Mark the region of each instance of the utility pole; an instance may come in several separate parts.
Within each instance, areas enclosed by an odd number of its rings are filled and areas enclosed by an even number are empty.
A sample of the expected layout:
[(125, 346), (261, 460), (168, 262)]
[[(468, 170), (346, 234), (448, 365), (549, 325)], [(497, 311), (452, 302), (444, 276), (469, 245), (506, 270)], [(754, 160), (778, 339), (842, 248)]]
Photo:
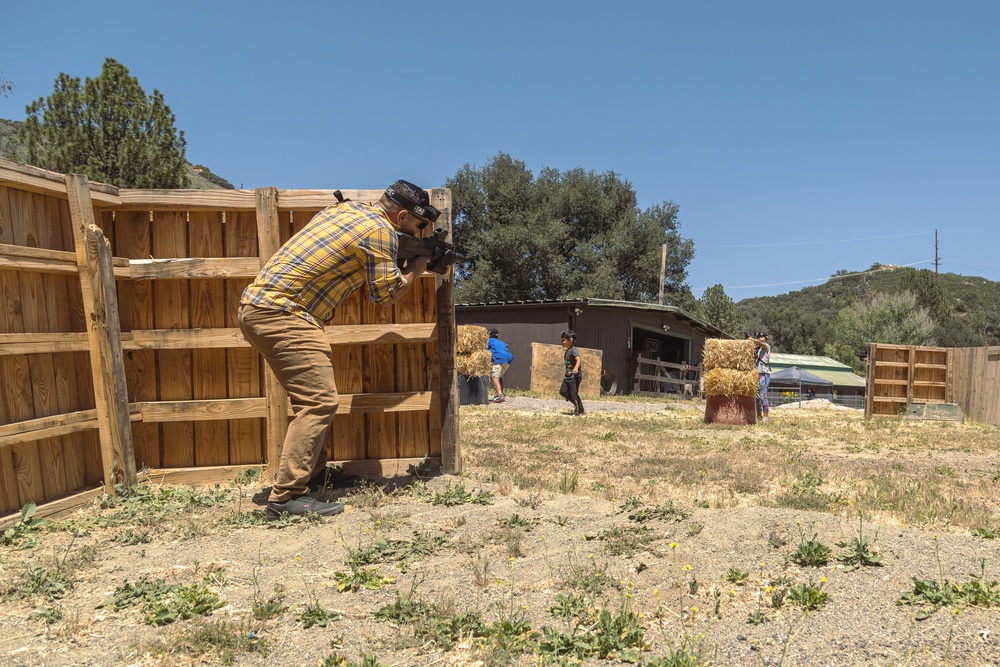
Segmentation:
[(665, 242), (662, 247), (659, 289), (659, 296), (658, 301), (659, 305), (663, 305), (664, 293), (665, 268), (667, 249), (667, 245)]
[(939, 260), (938, 247), (938, 230), (935, 230), (935, 274), (936, 280), (938, 277)]

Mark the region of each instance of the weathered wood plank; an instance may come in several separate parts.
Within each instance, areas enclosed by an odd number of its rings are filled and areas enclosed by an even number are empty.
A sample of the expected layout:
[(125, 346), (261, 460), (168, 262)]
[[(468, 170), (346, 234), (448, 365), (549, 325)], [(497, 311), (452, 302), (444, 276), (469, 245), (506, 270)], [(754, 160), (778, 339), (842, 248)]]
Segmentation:
[(77, 352), (89, 350), (89, 342), (87, 333), (0, 333), (0, 356), (38, 354), (61, 352)]
[[(249, 347), (244, 339), (242, 347), (226, 348), (227, 368), (227, 395), (231, 398), (254, 397), (261, 395), (261, 361), (258, 354)], [(261, 419), (249, 418), (229, 422), (229, 461), (235, 464), (252, 464), (261, 462), (265, 456), (262, 448), (263, 424)], [(256, 235), (256, 217), (249, 212), (227, 212), (225, 223), (225, 246), (227, 254), (239, 257), (252, 257), (258, 270), (260, 263)], [(238, 309), (242, 293), (250, 279), (225, 279), (225, 327), (238, 328)]]
[[(156, 352), (136, 345), (130, 339), (132, 333), (123, 333), (123, 344), (126, 350), (126, 380), (130, 401), (152, 401), (158, 399), (158, 390), (156, 384)], [(125, 280), (118, 284), (120, 316), (123, 330), (151, 330), (155, 326), (153, 310), (153, 282)], [(128, 258), (147, 258), (152, 254), (150, 213), (146, 212), (115, 212), (115, 232), (116, 253)], [(159, 426), (154, 424), (135, 423), (132, 429), (137, 468), (147, 467), (155, 468), (162, 466), (161, 436)]]
[(100, 378), (104, 383), (113, 452), (110, 461), (114, 471), (116, 483), (124, 482), (128, 488), (136, 483), (135, 460), (130, 421), (127, 409), (128, 397), (125, 381), (124, 358), (121, 342), (120, 325), (116, 295), (115, 280), (112, 274), (110, 244), (96, 225), (90, 225), (87, 230), (87, 255), (95, 302), (92, 324), (98, 335), (99, 369)]
[[(224, 326), (225, 318), (221, 306), (224, 302), (224, 281), (209, 279), (196, 279), (189, 281), (191, 299), (190, 310), (190, 326), (212, 330)], [(226, 359), (224, 350), (208, 349), (196, 349), (192, 351), (193, 368), (193, 399), (213, 399), (226, 397)], [(189, 213), (188, 233), (190, 255), (200, 258), (219, 258), (224, 254), (222, 212), (195, 212)], [(195, 424), (195, 465), (221, 465), (229, 463), (229, 426), (227, 422), (214, 420)]]
[[(16, 187), (21, 190), (40, 194), (67, 197), (67, 191), (64, 175), (54, 172), (0, 158), (0, 183)], [(115, 186), (97, 183), (90, 183), (91, 199), (97, 203), (117, 205), (119, 200)]]
[[(371, 394), (398, 390), (396, 374), (396, 348), (381, 348), (366, 346), (362, 351), (363, 364), (362, 369), (364, 391)], [(398, 457), (398, 420), (394, 415), (372, 413), (365, 415), (367, 437), (365, 458), (391, 458)], [(367, 287), (362, 287), (361, 292), (361, 311), (362, 321), (387, 325), (392, 323), (393, 312), (391, 307), (386, 307), (371, 301)]]
[[(264, 392), (267, 399), (267, 416), (265, 430), (265, 458), (268, 463), (268, 478), (273, 481), (277, 470), (282, 445), (287, 429), (286, 407), (288, 402), (287, 393), (278, 381), (271, 369), (265, 365)], [(264, 188), (255, 190), (257, 235), (261, 268), (280, 247), (281, 243), (280, 222), (277, 205), (277, 188)]]
[[(55, 519), (67, 516), (80, 509), (90, 505), (104, 494), (104, 488), (100, 487), (78, 493), (62, 498), (37, 505), (35, 518)], [(0, 518), (0, 530), (4, 530), (20, 521), (21, 517), (19, 512), (14, 513)]]
[(97, 428), (97, 409), (91, 409), (62, 414), (52, 415), (9, 424), (0, 425), (0, 447), (36, 440), (42, 438), (58, 436)]
[[(359, 413), (351, 413), (344, 404), (344, 396), (363, 392), (362, 366), (363, 368), (362, 346), (346, 344), (332, 346), (332, 363), (338, 391), (340, 403), (328, 437), (328, 458), (359, 459), (365, 458), (366, 429), (364, 416)], [(361, 320), (361, 302), (362, 294), (360, 290), (352, 294), (337, 308), (326, 329), (327, 332), (355, 329)]]
[[(268, 409), (266, 397), (225, 399), (139, 402), (128, 405), (129, 409), (136, 412), (142, 421), (148, 423), (158, 423), (259, 418), (266, 416)], [(338, 415), (415, 412), (438, 407), (436, 394), (429, 392), (387, 392), (383, 393), (341, 394)], [(293, 415), (292, 407), (286, 403), (284, 416), (289, 417)]]
[[(188, 258), (132, 260), (129, 264), (129, 277), (136, 280), (149, 279), (210, 278), (254, 278), (260, 269), (259, 258), (230, 257), (232, 258)], [(218, 224), (220, 233), (222, 225)]]
[[(426, 389), (427, 368), (429, 361), (426, 356), (426, 345), (406, 344), (397, 346), (396, 368), (397, 388), (401, 391), (418, 391)], [(406, 413), (398, 417), (398, 429), (399, 443), (397, 456), (405, 458), (417, 457), (430, 453), (429, 446), (428, 413)], [(423, 292), (419, 283), (414, 285), (401, 301), (394, 305), (394, 319), (397, 324), (420, 322), (423, 314), (422, 307)]]
[[(442, 412), (440, 405), (442, 386), (440, 379), (438, 340), (436, 339), (424, 345), (424, 353), (428, 363), (425, 389), (436, 394), (435, 406), (428, 411), (428, 447), (432, 456), (441, 456), (442, 428)], [(437, 322), (437, 280), (418, 283), (417, 288), (422, 290), (421, 307), (421, 318), (423, 322)]]
[[(146, 349), (168, 349), (185, 350), (219, 348), (242, 348), (249, 347), (238, 328), (220, 328), (207, 329), (161, 329), (135, 330), (123, 337), (123, 345), (125, 350)], [(437, 323), (390, 324), (327, 326), (324, 331), (332, 346), (364, 344), (368, 345), (430, 342), (435, 340)], [(4, 343), (4, 339), (0, 337), (0, 346)], [(9, 339), (11, 343), (23, 341)]]
[(122, 189), (119, 193), (118, 210), (163, 211), (226, 210), (254, 210), (256, 205), (254, 191), (250, 190), (144, 190)]
[[(334, 190), (277, 190), (277, 197), (279, 210), (307, 211), (309, 215), (313, 214), (317, 211), (336, 204), (337, 200), (334, 194)], [(384, 189), (375, 190), (341, 189), (342, 195), (347, 199), (360, 202), (377, 202), (384, 193)]]
[[(190, 350), (168, 349), (157, 352), (157, 372), (159, 396), (160, 400), (187, 400), (193, 398), (192, 379), (192, 354)], [(156, 328), (190, 329), (189, 294), (187, 281), (177, 280), (160, 280), (153, 283), (154, 319)], [(153, 256), (160, 258), (187, 257), (188, 253), (186, 214), (169, 211), (155, 212), (152, 225), (152, 236)], [(164, 467), (183, 467), (195, 465), (194, 431), (193, 424), (169, 423), (161, 426), (162, 440), (162, 459)]]

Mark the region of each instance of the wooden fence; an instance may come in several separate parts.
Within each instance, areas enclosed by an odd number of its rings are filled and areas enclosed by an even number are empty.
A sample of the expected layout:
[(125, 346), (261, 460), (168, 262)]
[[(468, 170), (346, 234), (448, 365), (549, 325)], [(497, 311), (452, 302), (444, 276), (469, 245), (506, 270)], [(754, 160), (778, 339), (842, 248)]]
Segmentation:
[(957, 404), (967, 418), (980, 422), (1000, 425), (1000, 347), (954, 348), (949, 350), (950, 384), (949, 402)]
[[(123, 190), (0, 160), (0, 514), (12, 514), (28, 501), (39, 503), (42, 516), (72, 509), (144, 471), (151, 479), (182, 483), (211, 483), (231, 478), (246, 466), (262, 466), (273, 475), (290, 411), (284, 391), (239, 332), (235, 313), (243, 289), (280, 245), (334, 199), (332, 190), (176, 191)], [(331, 343), (341, 404), (328, 443), (329, 460), (361, 474), (398, 474), (427, 455), (449, 472), (462, 470), (458, 440), (452, 276), (425, 274), (405, 298), (388, 309), (372, 303), (362, 289), (342, 304), (324, 330)], [(450, 224), (450, 190), (430, 190), (431, 202), (444, 212), (440, 222)], [(342, 190), (348, 199), (376, 201), (381, 190)]]
[(949, 350), (945, 348), (907, 345), (895, 345), (880, 343), (870, 343), (868, 349), (868, 366), (866, 376), (866, 397), (865, 408), (866, 416), (900, 414), (911, 403), (948, 403), (949, 383)]
[(866, 378), (866, 416), (901, 414), (910, 404), (957, 404), (965, 417), (977, 421), (1000, 425), (1000, 347), (953, 348), (895, 345), (871, 343), (868, 349), (868, 366)]
[(647, 395), (656, 396), (672, 393), (694, 397), (699, 396), (700, 372), (700, 366), (693, 366), (686, 364), (675, 364), (653, 359), (644, 358), (640, 355), (636, 355), (634, 363), (636, 368), (632, 393), (639, 395)]

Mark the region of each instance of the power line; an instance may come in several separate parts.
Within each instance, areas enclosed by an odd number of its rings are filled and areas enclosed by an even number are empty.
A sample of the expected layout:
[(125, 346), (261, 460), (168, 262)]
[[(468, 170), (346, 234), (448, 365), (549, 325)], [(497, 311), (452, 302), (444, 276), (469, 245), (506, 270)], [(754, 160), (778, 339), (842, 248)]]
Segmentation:
[(731, 245), (696, 245), (696, 249), (749, 248), (778, 247), (825, 244), (857, 242), (864, 241), (908, 237), (923, 235), (934, 234), (934, 231), (884, 236), (861, 238), (824, 241), (812, 241), (785, 243), (753, 244)]
[[(909, 264), (885, 266), (860, 272), (831, 276), (823, 278), (782, 282), (766, 284), (731, 286), (723, 286), (723, 290), (750, 289), (791, 285), (798, 284), (804, 284), (816, 282), (827, 282), (827, 281), (853, 277), (899, 268), (910, 267), (926, 263), (933, 262), (936, 260), (932, 259), (923, 260)], [(701, 288), (693, 291), (703, 291), (708, 288)]]

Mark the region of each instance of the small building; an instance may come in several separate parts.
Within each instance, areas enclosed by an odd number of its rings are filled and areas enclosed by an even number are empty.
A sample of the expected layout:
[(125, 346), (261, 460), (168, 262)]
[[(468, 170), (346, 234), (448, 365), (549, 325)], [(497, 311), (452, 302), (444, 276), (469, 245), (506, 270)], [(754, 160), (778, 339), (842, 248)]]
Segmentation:
[[(811, 386), (818, 398), (826, 398), (828, 394), (838, 402), (853, 407), (864, 407), (865, 378), (856, 375), (850, 366), (826, 356), (788, 354), (772, 352), (770, 356), (770, 363), (772, 374), (785, 369), (796, 367), (827, 381), (832, 382), (831, 386)], [(810, 387), (806, 382), (802, 382), (802, 392), (807, 392)], [(772, 386), (771, 391), (772, 395), (778, 392), (778, 386)]]
[(699, 365), (706, 338), (731, 338), (727, 334), (710, 324), (673, 306), (601, 299), (585, 298), (555, 300), (465, 304), (456, 304), (456, 322), (460, 325), (477, 325), (498, 329), (515, 358), (505, 377), (506, 387), (528, 389), (531, 385), (532, 342), (559, 344), (561, 330), (576, 330), (578, 347), (602, 350), (605, 375), (601, 384), (604, 391), (616, 386), (617, 393), (631, 393), (637, 356), (675, 364)]

